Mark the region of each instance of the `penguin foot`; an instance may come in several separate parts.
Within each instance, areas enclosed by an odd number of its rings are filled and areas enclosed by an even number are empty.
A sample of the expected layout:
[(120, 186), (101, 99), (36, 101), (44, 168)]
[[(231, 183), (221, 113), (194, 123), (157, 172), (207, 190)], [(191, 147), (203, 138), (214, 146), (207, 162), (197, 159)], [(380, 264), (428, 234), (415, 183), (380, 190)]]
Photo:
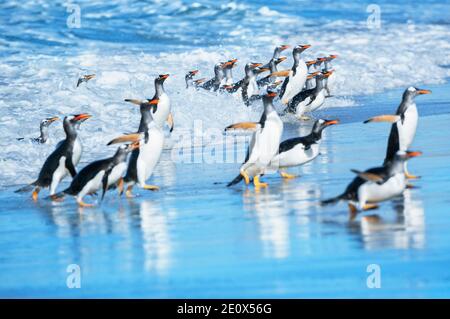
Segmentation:
[(255, 188), (257, 188), (264, 187), (264, 188), (268, 186), (268, 185), (269, 184), (260, 182), (259, 177), (260, 176), (255, 176), (253, 181)]
[(144, 189), (146, 190), (157, 191), (159, 190), (159, 187), (154, 185), (144, 185), (143, 188)]
[(248, 185), (250, 183), (250, 179), (248, 175), (243, 171), (240, 172), (240, 173), (243, 177), (246, 185)]
[(52, 194), (54, 195), (50, 195), (50, 199), (54, 202), (63, 202), (64, 198), (56, 195), (57, 194)]
[(378, 205), (374, 204), (365, 204), (362, 208), (364, 211), (378, 209), (379, 207)]
[(125, 193), (126, 198), (132, 198), (135, 196), (133, 195), (132, 194), (132, 190), (133, 186), (131, 185), (130, 184), (127, 188), (127, 189)]
[(351, 203), (348, 203), (349, 213), (349, 217), (350, 221), (353, 221), (356, 217), (358, 211), (356, 206)]
[(32, 195), (33, 202), (34, 201), (36, 202), (38, 199), (38, 195), (40, 191), (40, 189), (41, 188), (37, 187), (33, 190)]
[(79, 200), (77, 200), (77, 202), (80, 207), (92, 207), (95, 205), (93, 204), (84, 203), (81, 199)]
[(408, 179), (419, 179), (422, 177), (414, 175), (413, 175), (408, 172), (405, 172), (405, 177)]
[(298, 176), (294, 175), (284, 172), (281, 171), (280, 174), (283, 178), (288, 179), (293, 179), (297, 177)]
[(121, 196), (123, 192), (124, 183), (123, 178), (122, 179), (121, 177), (117, 183), (118, 192), (119, 196)]

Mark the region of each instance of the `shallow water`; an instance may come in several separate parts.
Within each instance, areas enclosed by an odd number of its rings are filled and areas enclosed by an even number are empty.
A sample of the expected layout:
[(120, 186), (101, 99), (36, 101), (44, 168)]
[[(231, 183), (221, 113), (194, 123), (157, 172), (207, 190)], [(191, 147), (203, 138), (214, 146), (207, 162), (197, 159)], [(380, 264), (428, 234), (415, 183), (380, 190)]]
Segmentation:
[[(244, 4), (210, 1), (154, 1), (149, 3), (112, 1), (107, 5), (90, 1), (82, 2), (82, 29), (67, 29), (65, 2), (8, 1), (0, 4), (0, 201), (0, 297), (338, 297), (450, 297), (450, 246), (448, 214), (450, 179), (450, 141), (447, 127), (450, 119), (449, 4), (430, 1), (412, 4), (406, 0), (394, 5), (381, 0), (382, 29), (367, 30), (367, 3), (324, 1), (278, 1), (274, 4), (253, 0)], [(239, 185), (229, 189), (224, 185), (236, 175), (246, 147), (239, 145), (232, 163), (214, 163), (215, 151), (234, 149), (234, 143), (222, 138), (222, 130), (227, 124), (260, 117), (261, 105), (247, 108), (237, 99), (184, 89), (184, 72), (198, 67), (201, 76), (211, 77), (213, 63), (233, 57), (240, 58), (236, 79), (246, 61), (267, 61), (275, 44), (311, 42), (308, 59), (323, 53), (337, 53), (334, 95), (315, 116), (340, 119), (342, 124), (327, 128), (318, 160), (290, 172), (301, 176), (287, 182), (272, 174), (264, 178), (271, 186), (259, 191)], [(126, 98), (152, 97), (154, 75), (168, 72), (172, 75), (165, 85), (174, 105), (175, 129), (151, 183), (161, 186), (159, 193), (138, 192), (139, 196), (128, 201), (109, 192), (101, 206), (80, 210), (70, 197), (62, 203), (49, 203), (44, 192), (36, 204), (26, 195), (13, 194), (14, 189), (34, 180), (44, 159), (63, 135), (60, 122), (51, 128), (49, 145), (37, 146), (30, 143), (11, 143), (18, 136), (35, 136), (40, 118), (83, 111), (95, 115), (83, 124), (80, 132), (85, 149), (80, 166), (114, 151), (104, 146), (112, 137), (136, 129), (139, 117), (137, 109), (120, 101)], [(385, 124), (363, 125), (362, 121), (373, 115), (394, 112), (404, 88), (410, 85), (433, 89), (433, 94), (416, 98), (421, 116), (414, 148), (425, 154), (409, 163), (410, 171), (423, 177), (413, 183), (420, 188), (408, 190), (403, 197), (383, 203), (379, 210), (363, 214), (350, 223), (345, 204), (320, 208), (317, 201), (339, 194), (352, 178), (351, 168), (364, 169), (381, 164), (389, 127)], [(179, 147), (183, 136), (194, 135), (200, 124), (202, 129), (194, 148), (193, 163), (173, 161), (172, 145)], [(285, 118), (284, 138), (308, 133), (311, 125)], [(367, 289), (367, 265), (378, 264), (381, 268), (381, 289)], [(81, 289), (67, 289), (67, 266), (76, 263), (81, 269)], [(98, 78), (75, 89), (78, 75), (96, 72)], [(217, 134), (217, 138), (209, 141), (205, 132)]]

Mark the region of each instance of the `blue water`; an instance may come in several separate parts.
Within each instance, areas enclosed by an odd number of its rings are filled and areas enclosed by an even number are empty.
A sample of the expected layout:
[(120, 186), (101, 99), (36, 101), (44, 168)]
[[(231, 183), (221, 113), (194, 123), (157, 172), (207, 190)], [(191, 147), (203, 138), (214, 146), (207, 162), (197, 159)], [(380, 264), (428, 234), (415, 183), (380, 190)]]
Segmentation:
[[(450, 227), (448, 212), (450, 180), (450, 142), (447, 123), (450, 119), (450, 46), (450, 4), (437, 1), (377, 1), (381, 15), (380, 29), (368, 29), (366, 8), (373, 1), (255, 1), (237, 2), (191, 1), (79, 1), (81, 28), (68, 28), (66, 1), (5, 1), (0, 4), (0, 252), (0, 297), (337, 297), (450, 297)], [(302, 177), (285, 182), (273, 174), (265, 178), (270, 187), (259, 191), (241, 185), (228, 190), (223, 185), (237, 174), (239, 163), (208, 163), (211, 141), (201, 140), (194, 150), (201, 160), (196, 163), (174, 162), (171, 148), (183, 134), (192, 133), (200, 122), (204, 130), (219, 133), (230, 123), (259, 118), (260, 105), (248, 109), (237, 99), (184, 89), (184, 72), (199, 68), (201, 77), (211, 77), (214, 62), (238, 57), (237, 79), (247, 61), (268, 61), (274, 46), (284, 42), (293, 45), (307, 42), (313, 45), (306, 58), (336, 52), (334, 95), (315, 116), (340, 119), (343, 124), (327, 129), (319, 159), (292, 172)], [(152, 181), (162, 189), (155, 193), (138, 192), (140, 196), (131, 200), (119, 199), (111, 192), (100, 207), (80, 210), (71, 198), (56, 204), (43, 199), (37, 203), (12, 191), (34, 179), (43, 161), (63, 134), (59, 123), (52, 128), (48, 146), (14, 142), (17, 136), (34, 137), (41, 118), (78, 112), (93, 113), (80, 132), (85, 150), (79, 167), (114, 151), (103, 145), (115, 135), (136, 129), (139, 119), (138, 110), (122, 102), (124, 98), (145, 98), (153, 95), (152, 80), (157, 73), (171, 73), (166, 88), (171, 98), (176, 126)], [(434, 94), (417, 98), (421, 118), (414, 147), (425, 154), (410, 163), (411, 171), (423, 177), (413, 183), (420, 187), (406, 192), (403, 197), (382, 204), (379, 210), (366, 213), (349, 223), (345, 204), (322, 208), (317, 201), (338, 194), (352, 177), (351, 168), (362, 169), (377, 165), (382, 161), (389, 126), (383, 124), (363, 125), (361, 121), (376, 114), (390, 113), (397, 107), (402, 92), (409, 84), (432, 89)], [(307, 133), (311, 125), (286, 118), (284, 138)], [(381, 267), (381, 289), (368, 289), (366, 267), (372, 263)], [(66, 284), (68, 265), (79, 264), (81, 271), (81, 289), (69, 289)], [(94, 80), (75, 89), (77, 77), (91, 72), (98, 74)], [(231, 146), (220, 139), (214, 143), (227, 151)], [(245, 148), (239, 148), (237, 156), (245, 156)], [(290, 58), (283, 64), (287, 69), (292, 62)]]

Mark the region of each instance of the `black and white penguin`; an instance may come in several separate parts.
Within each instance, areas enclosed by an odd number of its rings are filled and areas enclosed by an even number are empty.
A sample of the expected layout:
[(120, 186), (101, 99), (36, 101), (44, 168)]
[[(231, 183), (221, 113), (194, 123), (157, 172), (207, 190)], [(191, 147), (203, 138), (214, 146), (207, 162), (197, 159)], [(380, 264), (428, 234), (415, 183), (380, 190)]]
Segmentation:
[(91, 117), (89, 114), (84, 113), (79, 115), (66, 116), (63, 121), (63, 127), (66, 135), (66, 139), (58, 143), (55, 149), (46, 160), (42, 168), (41, 169), (37, 180), (29, 185), (18, 190), (15, 192), (23, 192), (31, 190), (34, 187), (32, 195), (34, 201), (36, 201), (41, 188), (50, 187), (50, 196), (53, 196), (56, 192), (57, 187), (61, 180), (69, 173), (73, 178), (76, 174), (76, 166), (79, 162), (82, 152), (82, 146), (77, 134), (77, 127), (79, 123)]
[(80, 84), (84, 82), (87, 82), (92, 79), (97, 75), (93, 74), (88, 74), (90, 75), (85, 75), (79, 78), (77, 82), (77, 85), (75, 86), (79, 87)]
[[(304, 90), (314, 89), (316, 83), (315, 78), (309, 77), (307, 77), (307, 81), (306, 79)], [(305, 62), (307, 66), (308, 74), (308, 75), (313, 74), (316, 72), (317, 72), (314, 67), (314, 65), (316, 62), (316, 60), (311, 60)]]
[[(393, 123), (390, 131), (384, 163), (391, 161), (399, 150), (406, 151), (411, 145), (415, 136), (419, 117), (417, 107), (415, 101), (415, 96), (426, 94), (430, 94), (431, 90), (421, 89), (410, 87), (404, 91), (401, 103), (400, 104), (395, 115), (383, 115), (374, 117), (367, 120), (363, 123), (376, 122), (388, 122)], [(416, 178), (418, 177), (409, 173), (405, 166), (405, 173), (408, 178)]]
[(327, 95), (326, 94), (327, 97), (331, 96), (330, 89), (329, 87), (332, 86), (335, 81), (336, 76), (332, 65), (331, 62), (339, 56), (333, 54), (326, 57), (325, 58), (324, 62), (324, 66), (322, 70), (325, 74), (325, 72), (330, 72), (331, 70), (332, 74), (329, 77), (324, 79), (324, 85)]
[[(266, 185), (268, 184), (260, 182), (260, 176), (264, 174), (271, 160), (276, 154), (278, 151), (280, 141), (283, 130), (283, 123), (277, 113), (272, 103), (272, 102), (277, 93), (272, 92), (268, 92), (263, 98), (264, 111), (258, 123), (251, 123), (255, 131), (253, 134), (249, 147), (248, 147), (246, 159), (240, 169), (240, 174), (232, 181), (227, 185), (228, 187), (237, 184), (243, 179), (247, 185), (250, 183), (250, 178), (253, 178), (253, 183), (256, 188), (268, 186)], [(228, 129), (234, 128), (231, 125)]]
[(169, 74), (162, 74), (157, 77), (154, 82), (155, 88), (155, 93), (152, 99), (150, 99), (147, 101), (158, 100), (157, 106), (153, 108), (152, 115), (153, 120), (155, 121), (158, 126), (164, 127), (164, 124), (167, 122), (172, 133), (174, 126), (173, 116), (171, 110), (171, 104), (170, 99), (166, 92), (165, 93), (164, 84), (165, 80), (169, 77)]
[(211, 91), (217, 91), (220, 87), (222, 83), (222, 81), (224, 77), (224, 71), (223, 69), (226, 63), (220, 62), (214, 66), (214, 77), (200, 85), (199, 84), (199, 88), (202, 88)]
[(95, 193), (102, 188), (102, 195), (101, 199), (103, 200), (105, 194), (109, 187), (117, 185), (121, 180), (126, 170), (127, 166), (126, 162), (129, 152), (139, 147), (139, 142), (126, 145), (121, 145), (113, 156), (105, 159), (95, 161), (89, 164), (79, 171), (77, 175), (73, 179), (69, 187), (63, 191), (55, 195), (56, 198), (62, 198), (65, 194), (75, 196), (79, 206), (84, 207), (90, 207), (94, 204), (88, 204), (83, 201), (84, 196)]
[(325, 128), (339, 123), (339, 120), (328, 120), (320, 119), (315, 121), (310, 134), (306, 136), (291, 138), (284, 141), (280, 144), (278, 152), (271, 161), (269, 165), (270, 168), (279, 171), (281, 176), (285, 178), (294, 178), (295, 176), (282, 171), (282, 169), (302, 165), (315, 159), (319, 154), (319, 150), (322, 137), (322, 133)]
[(159, 190), (157, 186), (146, 184), (147, 179), (151, 176), (158, 162), (163, 149), (164, 139), (164, 133), (161, 126), (153, 120), (151, 111), (154, 107), (158, 107), (159, 99), (154, 99), (140, 104), (141, 118), (139, 127), (137, 133), (124, 135), (109, 142), (108, 145), (126, 142), (135, 142), (139, 141), (140, 145), (138, 149), (133, 150), (129, 161), (127, 171), (123, 181), (126, 187), (126, 197), (132, 197), (132, 188), (136, 183), (142, 188), (148, 190)]
[(200, 71), (196, 70), (191, 70), (193, 71), (189, 71), (185, 76), (186, 87), (187, 89), (191, 87), (196, 87), (200, 84), (206, 80), (203, 78), (195, 80), (193, 79), (196, 74)]
[(245, 66), (245, 77), (231, 86), (225, 86), (226, 90), (230, 93), (236, 92), (237, 90), (241, 89), (242, 100), (247, 107), (254, 101), (261, 98), (259, 95), (259, 88), (256, 79), (257, 74), (255, 70), (262, 65), (259, 63), (247, 63)]
[(273, 76), (286, 77), (280, 90), (280, 98), (283, 104), (288, 104), (290, 100), (302, 90), (305, 84), (307, 75), (307, 67), (305, 61), (302, 59), (301, 54), (302, 52), (311, 47), (311, 45), (297, 45), (293, 50), (293, 55), (294, 63), (291, 69), (292, 70), (280, 71), (271, 74)]
[[(31, 138), (30, 140), (34, 143), (39, 144), (45, 144), (48, 140), (49, 134), (48, 129), (51, 124), (59, 119), (59, 117), (50, 117), (52, 118), (47, 118), (42, 120), (40, 123), (40, 136), (35, 138)], [(24, 140), (24, 138), (17, 138), (17, 140)]]
[(232, 73), (232, 69), (235, 67), (238, 60), (236, 59), (232, 59), (224, 63), (223, 64), (223, 69), (224, 77), (221, 82), (221, 86), (226, 86), (233, 85), (234, 82)]
[[(270, 74), (262, 78), (257, 80), (258, 87), (263, 88), (263, 87), (274, 83), (280, 81), (280, 79), (276, 76), (271, 76), (271, 74), (278, 72), (278, 64), (286, 60), (286, 57), (282, 56), (284, 57), (279, 57), (275, 59), (270, 60), (268, 64), (268, 69), (270, 71)], [(266, 71), (267, 69), (263, 66), (262, 66), (258, 68), (259, 70)]]
[(399, 151), (394, 155), (393, 159), (382, 166), (369, 169), (365, 171), (351, 170), (357, 175), (342, 194), (336, 197), (320, 202), (324, 205), (337, 203), (339, 201), (344, 200), (348, 201), (351, 218), (355, 217), (358, 210), (369, 210), (379, 208), (376, 203), (387, 200), (402, 194), (404, 190), (408, 187), (406, 180), (404, 169), (404, 163), (409, 159), (421, 155), (421, 152), (406, 151)]
[(276, 60), (280, 58), (282, 52), (290, 47), (289, 45), (280, 45), (275, 48), (271, 59), (269, 62), (262, 66), (262, 68), (270, 68), (270, 66), (271, 62)]

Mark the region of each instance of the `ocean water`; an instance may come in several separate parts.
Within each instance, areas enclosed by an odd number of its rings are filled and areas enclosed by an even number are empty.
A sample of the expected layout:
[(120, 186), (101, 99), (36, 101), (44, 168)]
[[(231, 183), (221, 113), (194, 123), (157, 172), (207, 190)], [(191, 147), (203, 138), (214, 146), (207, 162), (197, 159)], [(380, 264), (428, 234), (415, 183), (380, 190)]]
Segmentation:
[[(370, 6), (373, 1), (238, 1), (158, 1), (79, 1), (79, 28), (73, 26), (74, 7), (63, 1), (5, 1), (0, 4), (0, 254), (0, 296), (5, 297), (431, 297), (450, 297), (448, 202), (450, 145), (447, 124), (450, 117), (450, 41), (450, 4), (437, 1), (411, 2), (377, 1), (378, 7)], [(319, 159), (293, 171), (302, 177), (288, 182), (268, 175), (269, 189), (258, 192), (240, 185), (228, 190), (223, 185), (235, 176), (246, 150), (223, 137), (222, 129), (233, 122), (258, 119), (262, 107), (257, 103), (248, 109), (237, 98), (185, 89), (184, 76), (188, 70), (200, 69), (199, 77), (211, 78), (214, 63), (232, 58), (240, 59), (233, 75), (239, 79), (246, 61), (268, 61), (276, 44), (312, 44), (305, 54), (309, 58), (331, 53), (338, 55), (333, 95), (315, 116), (340, 119), (343, 124), (327, 129)], [(154, 77), (160, 73), (171, 74), (165, 85), (172, 102), (175, 125), (152, 182), (162, 187), (159, 193), (144, 193), (132, 200), (119, 199), (111, 192), (100, 207), (79, 210), (71, 198), (62, 203), (32, 202), (29, 197), (12, 193), (16, 188), (34, 180), (44, 160), (64, 134), (59, 122), (50, 128), (50, 144), (39, 146), (15, 138), (37, 136), (41, 118), (87, 111), (94, 116), (82, 124), (81, 135), (85, 151), (80, 166), (115, 152), (105, 144), (119, 134), (137, 129), (139, 110), (122, 99), (152, 97)], [(318, 200), (338, 194), (352, 177), (351, 168), (362, 169), (378, 165), (382, 161), (388, 130), (387, 124), (362, 125), (362, 121), (371, 116), (395, 111), (404, 88), (411, 85), (432, 89), (434, 94), (417, 98), (421, 119), (414, 146), (425, 154), (409, 164), (413, 172), (423, 176), (402, 198), (382, 204), (381, 208), (349, 222), (345, 205), (323, 208), (317, 205)], [(311, 126), (285, 117), (285, 138), (307, 133)], [(80, 265), (82, 289), (67, 289), (67, 265)], [(369, 264), (381, 266), (381, 289), (368, 289), (366, 282)], [(216, 162), (210, 152), (215, 145), (219, 151), (236, 149), (235, 159), (227, 163)], [(172, 161), (176, 150), (184, 146), (194, 151), (194, 162)], [(76, 88), (78, 76), (94, 72), (98, 77)], [(381, 13), (379, 26), (369, 18), (373, 11)], [(292, 60), (289, 51), (280, 69), (291, 67)]]

